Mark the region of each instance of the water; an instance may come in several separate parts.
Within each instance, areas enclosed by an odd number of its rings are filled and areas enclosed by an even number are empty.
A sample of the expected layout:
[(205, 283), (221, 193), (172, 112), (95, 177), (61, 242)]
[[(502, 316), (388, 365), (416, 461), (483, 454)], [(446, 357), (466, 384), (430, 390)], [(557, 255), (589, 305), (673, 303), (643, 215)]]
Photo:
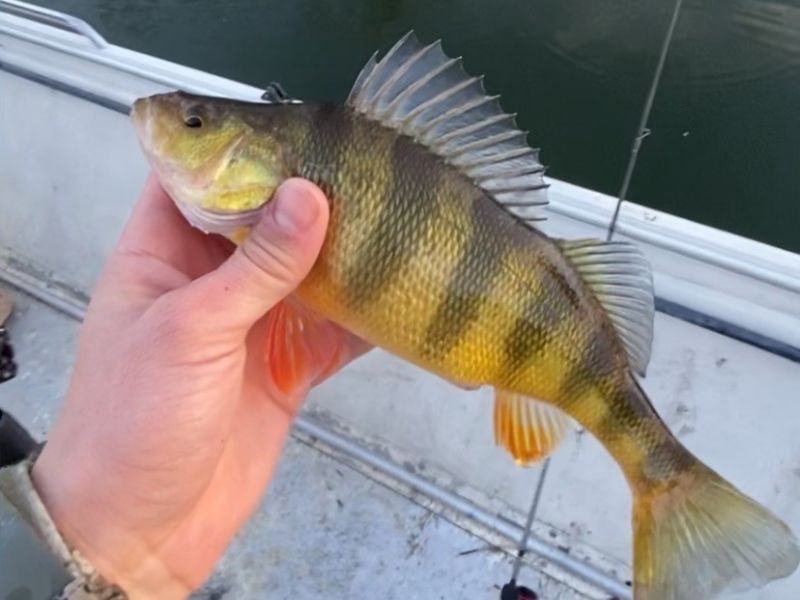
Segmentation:
[[(616, 196), (672, 7), (672, 0), (508, 0), (502, 3), (473, 0), (282, 0), (217, 1), (213, 0), (134, 0), (114, 2), (98, 0), (46, 0), (43, 4), (78, 15), (90, 22), (111, 42), (259, 86), (278, 79), (292, 95), (308, 100), (343, 100), (362, 65), (376, 48), (384, 51), (411, 27), (425, 41), (441, 38), (449, 55), (463, 55), (469, 73), (485, 73), (488, 91), (501, 94), (505, 110), (519, 113), (519, 125), (531, 131), (530, 144), (540, 147), (551, 176)], [(633, 201), (798, 252), (800, 250), (800, 0), (686, 0), (651, 118), (651, 134), (645, 142), (628, 196)]]

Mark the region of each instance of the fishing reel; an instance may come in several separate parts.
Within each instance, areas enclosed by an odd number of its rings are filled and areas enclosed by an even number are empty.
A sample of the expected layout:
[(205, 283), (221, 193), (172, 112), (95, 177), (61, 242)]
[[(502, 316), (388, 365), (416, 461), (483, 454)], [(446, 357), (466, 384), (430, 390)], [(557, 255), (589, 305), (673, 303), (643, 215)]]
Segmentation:
[(527, 587), (523, 586), (518, 586), (514, 580), (513, 580), (502, 588), (500, 600), (538, 600), (538, 595)]
[(17, 366), (14, 360), (14, 352), (9, 340), (9, 336), (6, 328), (0, 325), (0, 383), (3, 383), (15, 377), (17, 372)]

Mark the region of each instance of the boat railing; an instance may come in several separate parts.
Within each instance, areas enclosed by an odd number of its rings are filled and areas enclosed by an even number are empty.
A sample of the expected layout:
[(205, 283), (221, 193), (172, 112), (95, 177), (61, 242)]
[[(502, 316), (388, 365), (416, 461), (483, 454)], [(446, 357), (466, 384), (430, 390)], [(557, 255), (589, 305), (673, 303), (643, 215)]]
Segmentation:
[(102, 49), (108, 47), (108, 42), (88, 23), (82, 19), (69, 14), (14, 0), (0, 0), (0, 9), (10, 14), (28, 19), (45, 25), (49, 25), (85, 37), (95, 48)]

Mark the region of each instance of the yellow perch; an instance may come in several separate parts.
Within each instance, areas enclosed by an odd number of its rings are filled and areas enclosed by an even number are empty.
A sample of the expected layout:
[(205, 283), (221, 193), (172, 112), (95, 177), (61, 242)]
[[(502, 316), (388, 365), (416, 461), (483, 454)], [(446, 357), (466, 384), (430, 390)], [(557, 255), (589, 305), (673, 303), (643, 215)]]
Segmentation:
[(240, 240), (283, 179), (298, 175), (319, 184), (330, 200), (331, 216), (327, 237), (316, 265), (296, 293), (306, 308), (405, 359), (464, 386), (490, 385), (496, 389), (495, 437), (523, 465), (547, 455), (576, 419), (602, 442), (623, 470), (634, 496), (634, 593), (636, 600), (704, 600), (727, 588), (758, 586), (793, 573), (800, 559), (797, 543), (787, 526), (694, 457), (668, 430), (636, 380), (646, 370), (651, 346), (654, 306), (650, 267), (635, 246), (622, 242), (550, 239), (534, 226), (547, 199), (542, 165), (513, 120), (484, 89), (480, 79), (466, 75), (459, 59), (447, 58), (439, 43), (424, 46), (408, 33), (378, 63), (373, 56), (359, 76), (345, 104), (261, 104), (173, 93), (137, 100), (132, 115), (144, 149), (167, 191), (194, 226)]

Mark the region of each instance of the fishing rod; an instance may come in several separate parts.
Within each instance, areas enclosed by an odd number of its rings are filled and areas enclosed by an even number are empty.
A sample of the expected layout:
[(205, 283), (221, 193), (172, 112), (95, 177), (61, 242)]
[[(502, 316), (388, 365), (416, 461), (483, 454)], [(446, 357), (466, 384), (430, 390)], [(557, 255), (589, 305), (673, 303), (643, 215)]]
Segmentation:
[(650, 133), (648, 126), (650, 115), (661, 79), (662, 74), (682, 6), (683, 0), (676, 0), (668, 30), (664, 39), (649, 91), (644, 104), (637, 133), (633, 140), (629, 159), (623, 179), (614, 212), (607, 232), (607, 241), (611, 240), (615, 231), (622, 204), (626, 199), (629, 187), (638, 158), (640, 149), (643, 141)]
[(549, 456), (545, 461), (540, 475), (538, 479), (533, 499), (526, 522), (513, 565), (511, 578), (509, 582), (502, 588), (500, 600), (538, 600), (538, 596), (533, 591), (526, 587), (517, 585), (517, 581), (522, 565), (522, 561), (525, 555), (536, 512), (537, 512), (546, 477), (550, 464)]

